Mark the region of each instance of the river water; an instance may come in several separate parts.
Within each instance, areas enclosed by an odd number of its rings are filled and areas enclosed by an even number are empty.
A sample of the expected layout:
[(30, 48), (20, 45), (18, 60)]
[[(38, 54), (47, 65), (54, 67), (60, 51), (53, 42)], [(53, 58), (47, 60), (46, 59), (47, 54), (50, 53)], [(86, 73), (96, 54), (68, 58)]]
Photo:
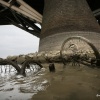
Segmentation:
[(86, 66), (80, 65), (82, 66), (76, 66), (68, 65), (64, 66), (61, 64), (55, 64), (56, 71), (54, 72), (49, 72), (48, 66), (46, 63), (44, 66), (45, 67), (40, 70), (31, 71), (27, 72), (27, 76), (25, 77), (20, 76), (22, 75), (16, 75), (16, 72), (13, 71), (9, 73), (9, 71), (5, 73), (3, 71), (0, 75), (0, 100), (100, 100), (100, 69), (96, 68), (90, 68)]

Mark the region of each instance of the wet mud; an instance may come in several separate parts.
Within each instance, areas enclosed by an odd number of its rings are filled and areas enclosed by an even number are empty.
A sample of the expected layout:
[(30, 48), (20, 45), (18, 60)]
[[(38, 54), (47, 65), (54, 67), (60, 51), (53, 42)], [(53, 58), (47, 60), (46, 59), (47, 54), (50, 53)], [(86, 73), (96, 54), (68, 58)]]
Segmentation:
[(82, 66), (76, 66), (68, 65), (64, 66), (61, 64), (55, 64), (55, 72), (50, 72), (47, 64), (42, 66), (45, 66), (40, 71), (36, 72), (27, 73), (27, 77), (23, 77), (19, 75), (17, 76), (13, 74), (13, 75), (0, 76), (0, 100), (100, 100), (100, 69), (96, 68), (90, 68), (86, 66), (80, 65)]

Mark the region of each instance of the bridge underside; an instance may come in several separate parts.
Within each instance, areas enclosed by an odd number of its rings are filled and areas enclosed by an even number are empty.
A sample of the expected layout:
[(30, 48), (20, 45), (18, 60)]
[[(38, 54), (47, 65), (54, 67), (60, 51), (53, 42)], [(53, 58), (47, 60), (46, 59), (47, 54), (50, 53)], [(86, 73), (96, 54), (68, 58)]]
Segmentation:
[(12, 24), (32, 34), (38, 37), (40, 36), (40, 34), (41, 28), (37, 26), (37, 23), (41, 25), (42, 21), (42, 16), (43, 12), (44, 2), (43, 0), (33, 0), (35, 1), (31, 0), (0, 0), (0, 25), (12, 25)]
[[(41, 28), (37, 26), (37, 23), (41, 25), (42, 23), (42, 18), (44, 6), (44, 0), (0, 0), (0, 25), (14, 25), (34, 35), (38, 37), (40, 37), (41, 29)], [(93, 13), (99, 24), (100, 24), (100, 5), (99, 0), (87, 0), (88, 3)]]

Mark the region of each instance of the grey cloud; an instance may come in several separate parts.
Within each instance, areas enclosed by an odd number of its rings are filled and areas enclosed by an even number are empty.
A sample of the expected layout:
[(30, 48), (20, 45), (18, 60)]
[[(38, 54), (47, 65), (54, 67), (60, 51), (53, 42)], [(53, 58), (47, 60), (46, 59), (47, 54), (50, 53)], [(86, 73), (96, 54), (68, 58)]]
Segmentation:
[(14, 55), (25, 54), (38, 51), (39, 40), (40, 39), (30, 34), (29, 33), (22, 30), (18, 28), (15, 28), (17, 27), (10, 25), (12, 26), (0, 26), (0, 57), (5, 57), (9, 55)]

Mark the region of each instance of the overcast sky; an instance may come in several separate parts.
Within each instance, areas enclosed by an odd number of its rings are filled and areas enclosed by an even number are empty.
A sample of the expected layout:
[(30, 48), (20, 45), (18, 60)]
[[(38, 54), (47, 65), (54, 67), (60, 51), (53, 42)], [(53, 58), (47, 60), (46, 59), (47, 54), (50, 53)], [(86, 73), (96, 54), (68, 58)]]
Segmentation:
[(13, 55), (26, 54), (38, 51), (39, 40), (40, 39), (36, 37), (27, 32), (24, 31), (12, 25), (8, 25), (4, 26), (0, 26), (0, 58), (5, 58), (9, 55)]

